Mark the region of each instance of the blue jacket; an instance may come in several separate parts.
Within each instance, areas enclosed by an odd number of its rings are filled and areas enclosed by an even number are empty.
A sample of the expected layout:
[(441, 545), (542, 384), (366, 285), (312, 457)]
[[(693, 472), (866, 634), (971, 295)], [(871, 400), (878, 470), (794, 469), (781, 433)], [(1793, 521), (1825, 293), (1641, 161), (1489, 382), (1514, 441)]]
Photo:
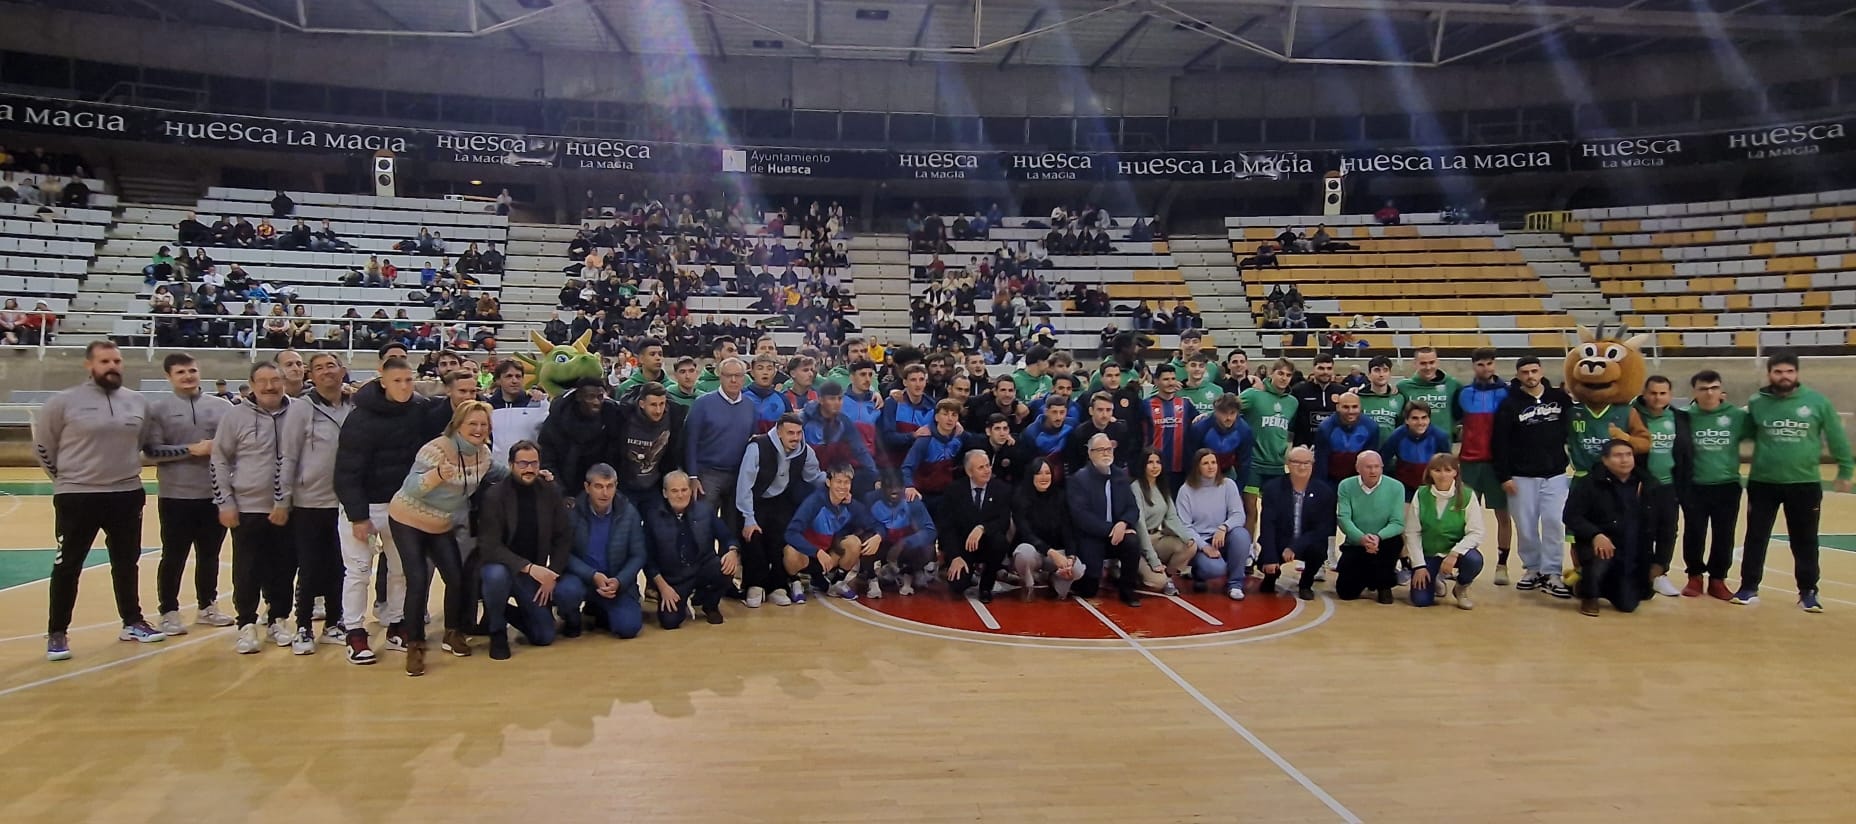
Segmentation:
[[(1106, 477), (1091, 465), (1081, 469), (1069, 478), (1065, 492), (1072, 524), (1072, 537), (1079, 545), (1089, 543), (1105, 546), (1114, 523), (1121, 522), (1138, 531), (1142, 525), (1141, 514), (1127, 474), (1117, 470)], [(1138, 546), (1138, 540), (1130, 536), (1123, 541), (1124, 546)]]
[(1328, 541), (1334, 536), (1337, 528), (1337, 497), (1334, 488), (1316, 478), (1310, 478), (1303, 506), (1302, 530), (1297, 533), (1294, 528), (1294, 510), (1293, 487), (1287, 475), (1271, 479), (1262, 486), (1258, 536), (1260, 545), (1258, 564), (1281, 564), (1284, 550), (1293, 551), (1297, 558), (1313, 563), (1325, 563)]
[(809, 556), (821, 551), (828, 551), (834, 538), (844, 533), (872, 534), (878, 530), (868, 508), (854, 497), (844, 506), (833, 506), (829, 503), (830, 493), (828, 489), (817, 489), (796, 511), (784, 536), (786, 544)]
[(1342, 424), (1339, 414), (1328, 416), (1317, 428), (1313, 440), (1316, 478), (1333, 483), (1356, 474), (1356, 460), (1360, 452), (1373, 450), (1380, 441), (1381, 434), (1377, 422), (1362, 414), (1350, 429)]
[(891, 399), (886, 402), (880, 414), (880, 420), (876, 428), (877, 437), (888, 459), (886, 466), (900, 466), (916, 439), (913, 433), (922, 426), (933, 428), (934, 422), (935, 401), (925, 393), (920, 404), (908, 404), (906, 393), (901, 399)]
[(682, 555), (678, 544), (679, 520), (663, 499), (658, 498), (645, 510), (643, 522), (649, 545), (649, 551), (643, 568), (648, 580), (661, 576), (674, 586), (692, 581), (706, 564), (718, 562), (720, 554), (741, 549), (739, 538), (720, 518), (712, 505), (706, 500), (693, 500), (685, 513), (694, 541), (696, 555), (690, 556)]
[[(705, 469), (720, 468), (732, 471), (739, 466), (749, 440), (755, 433), (755, 410), (751, 397), (744, 394), (739, 402), (730, 404), (718, 390), (700, 396), (693, 402), (684, 424), (686, 458), (684, 468), (693, 477)], [(732, 494), (731, 490), (721, 494)]]
[[(1238, 482), (1240, 486), (1247, 482), (1255, 441), (1253, 431), (1241, 416), (1236, 419), (1233, 427), (1227, 431), (1218, 427), (1215, 414), (1205, 414), (1194, 421), (1189, 431), (1188, 452), (1194, 453), (1201, 448), (1208, 448), (1217, 454), (1220, 468), (1224, 475)], [(1186, 467), (1189, 474), (1196, 468)]]
[(758, 385), (750, 383), (744, 390), (745, 400), (753, 407), (755, 416), (753, 434), (760, 434), (770, 431), (781, 416), (792, 410), (786, 395), (776, 387), (763, 390)]
[(1427, 429), (1422, 437), (1414, 436), (1407, 427), (1401, 426), (1394, 430), (1381, 446), (1386, 475), (1397, 479), (1405, 486), (1408, 500), (1418, 487), (1424, 484), (1424, 471), (1431, 457), (1439, 453), (1448, 453), (1451, 449), (1450, 436), (1434, 425)]
[(876, 408), (877, 398), (875, 391), (861, 397), (850, 390), (847, 385), (844, 399), (843, 414), (855, 427), (864, 442), (866, 451), (874, 458), (881, 448), (877, 435), (881, 412)]
[(592, 592), (595, 572), (600, 572), (618, 580), (621, 595), (628, 593), (634, 598), (638, 597), (637, 578), (649, 559), (643, 525), (639, 514), (624, 495), (616, 495), (612, 507), (612, 524), (604, 547), (589, 546), (593, 524), (592, 505), (584, 493), (579, 496), (569, 515), (574, 537), (573, 551), (568, 561), (568, 572), (587, 584), (588, 592)]
[(812, 400), (805, 408), (803, 430), (805, 442), (813, 448), (821, 469), (827, 469), (841, 463), (852, 466), (861, 473), (874, 474), (876, 468), (872, 457), (865, 447), (865, 442), (853, 421), (843, 414), (832, 420), (829, 426), (819, 412), (817, 402)]
[(924, 438), (915, 439), (902, 465), (902, 479), (905, 486), (915, 488), (925, 495), (938, 495), (949, 485), (961, 469), (961, 457), (968, 441), (961, 435), (944, 437), (937, 433)]
[(936, 527), (925, 506), (921, 501), (900, 500), (894, 506), (888, 502), (881, 490), (870, 493), (865, 500), (865, 504), (878, 529), (884, 533), (885, 547), (893, 545), (908, 548), (933, 547), (937, 539)]

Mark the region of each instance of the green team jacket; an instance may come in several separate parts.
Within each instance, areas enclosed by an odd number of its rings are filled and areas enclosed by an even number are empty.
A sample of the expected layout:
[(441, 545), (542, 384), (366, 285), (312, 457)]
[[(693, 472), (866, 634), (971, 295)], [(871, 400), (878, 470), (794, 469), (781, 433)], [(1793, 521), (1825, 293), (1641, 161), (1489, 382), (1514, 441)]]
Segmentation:
[[(1438, 380), (1434, 382), (1424, 380), (1415, 374), (1402, 380), (1396, 385), (1396, 389), (1405, 401), (1424, 401), (1431, 407), (1431, 425), (1439, 428), (1454, 441), (1456, 424), (1453, 411), (1453, 400), (1461, 389), (1461, 382), (1440, 370)], [(1400, 420), (1395, 426), (1404, 422)]]
[(1252, 461), (1253, 471), (1260, 476), (1272, 476), (1285, 474), (1286, 452), (1290, 445), (1290, 423), (1294, 418), (1298, 408), (1298, 400), (1285, 390), (1277, 393), (1273, 383), (1266, 381), (1262, 387), (1246, 390), (1240, 397), (1243, 417), (1252, 430), (1255, 441)]
[(1704, 485), (1740, 484), (1740, 445), (1751, 435), (1746, 411), (1730, 403), (1725, 403), (1712, 410), (1705, 410), (1692, 405), (1682, 413), (1688, 422), (1689, 447), (1692, 457), (1692, 484)]
[(1389, 384), (1385, 394), (1374, 394), (1370, 384), (1357, 390), (1361, 402), (1363, 414), (1378, 424), (1381, 442), (1403, 423), (1401, 416), (1405, 398), (1395, 387)]
[(1824, 446), (1838, 466), (1837, 480), (1850, 480), (1856, 467), (1845, 428), (1830, 401), (1820, 393), (1801, 385), (1789, 395), (1779, 395), (1769, 387), (1763, 388), (1747, 404), (1747, 421), (1754, 448), (1749, 481), (1774, 484), (1820, 483), (1819, 458)]

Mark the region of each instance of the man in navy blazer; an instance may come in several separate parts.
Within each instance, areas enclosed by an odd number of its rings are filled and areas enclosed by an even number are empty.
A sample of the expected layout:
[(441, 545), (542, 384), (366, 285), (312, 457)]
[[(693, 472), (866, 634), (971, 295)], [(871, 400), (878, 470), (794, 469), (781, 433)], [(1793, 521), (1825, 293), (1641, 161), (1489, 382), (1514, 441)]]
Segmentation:
[(1074, 528), (1073, 537), (1076, 555), (1085, 565), (1085, 577), (1074, 585), (1073, 592), (1082, 598), (1096, 595), (1105, 558), (1113, 557), (1120, 562), (1120, 570), (1117, 584), (1122, 602), (1131, 607), (1140, 607), (1140, 542), (1136, 530), (1141, 529), (1141, 515), (1127, 475), (1114, 468), (1116, 444), (1105, 434), (1097, 433), (1087, 441), (1088, 463), (1067, 479), (1066, 497)]
[(1287, 474), (1264, 484), (1260, 511), (1258, 563), (1264, 574), (1261, 592), (1274, 594), (1282, 565), (1301, 559), (1306, 563), (1299, 580), (1297, 595), (1303, 600), (1312, 600), (1315, 577), (1326, 563), (1329, 544), (1337, 529), (1337, 498), (1333, 488), (1314, 478), (1315, 458), (1313, 450), (1299, 445), (1286, 455)]

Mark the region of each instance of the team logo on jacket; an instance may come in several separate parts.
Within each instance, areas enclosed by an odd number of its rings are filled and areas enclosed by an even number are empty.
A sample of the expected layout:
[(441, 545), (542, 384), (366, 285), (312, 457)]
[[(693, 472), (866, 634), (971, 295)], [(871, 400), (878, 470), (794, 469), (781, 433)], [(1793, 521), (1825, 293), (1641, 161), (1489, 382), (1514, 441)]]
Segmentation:
[(1725, 415), (1717, 416), (1717, 425), (1722, 426), (1727, 426), (1730, 422), (1729, 416)]
[(1797, 413), (1800, 417), (1809, 418), (1812, 413), (1809, 406), (1802, 405), (1797, 409)]

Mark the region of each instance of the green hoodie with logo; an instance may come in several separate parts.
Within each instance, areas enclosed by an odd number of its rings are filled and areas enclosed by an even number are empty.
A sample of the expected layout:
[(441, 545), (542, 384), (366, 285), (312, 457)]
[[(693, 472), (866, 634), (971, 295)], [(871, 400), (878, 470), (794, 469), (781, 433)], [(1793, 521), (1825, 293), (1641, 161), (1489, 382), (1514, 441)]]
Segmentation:
[(1752, 482), (1775, 484), (1820, 483), (1819, 457), (1825, 445), (1838, 467), (1837, 480), (1850, 480), (1856, 469), (1847, 434), (1838, 414), (1828, 399), (1812, 389), (1800, 385), (1792, 392), (1782, 396), (1770, 387), (1762, 388), (1747, 404), (1749, 434), (1755, 444), (1749, 478)]
[(1740, 470), (1740, 444), (1751, 435), (1746, 411), (1730, 403), (1724, 403), (1713, 410), (1705, 410), (1693, 405), (1683, 412), (1688, 419), (1693, 471), (1692, 483), (1699, 485), (1740, 484), (1742, 480)]
[(1253, 474), (1264, 480), (1285, 474), (1286, 451), (1290, 446), (1290, 427), (1298, 409), (1299, 401), (1286, 389), (1278, 391), (1272, 381), (1265, 381), (1260, 388), (1247, 389), (1240, 397), (1243, 417), (1251, 429), (1255, 440), (1252, 460)]
[(1652, 413), (1640, 396), (1631, 403), (1642, 422), (1648, 430), (1650, 438), (1650, 449), (1645, 458), (1646, 470), (1660, 483), (1667, 485), (1674, 483), (1675, 453), (1677, 437), (1677, 411), (1672, 407), (1666, 407), (1660, 415)]
[(1384, 394), (1374, 393), (1370, 383), (1356, 390), (1361, 402), (1363, 414), (1378, 424), (1381, 442), (1395, 430), (1403, 424), (1402, 414), (1405, 398), (1390, 382)]
[(1455, 440), (1456, 434), (1452, 400), (1457, 396), (1462, 385), (1458, 380), (1439, 369), (1437, 381), (1428, 381), (1415, 374), (1400, 381), (1395, 387), (1406, 401), (1424, 401), (1429, 405), (1431, 412), (1431, 426), (1438, 428)]

